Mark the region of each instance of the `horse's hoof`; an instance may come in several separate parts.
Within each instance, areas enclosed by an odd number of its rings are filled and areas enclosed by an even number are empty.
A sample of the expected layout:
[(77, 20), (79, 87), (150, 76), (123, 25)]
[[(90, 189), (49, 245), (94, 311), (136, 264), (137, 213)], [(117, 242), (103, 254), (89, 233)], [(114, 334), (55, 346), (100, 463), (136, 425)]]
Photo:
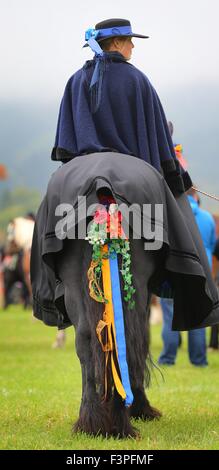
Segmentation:
[(90, 402), (84, 401), (81, 406), (80, 411), (79, 418), (73, 427), (73, 432), (77, 433), (78, 432), (84, 432), (90, 435), (96, 436), (101, 435), (107, 438), (111, 433), (111, 422), (109, 413), (108, 408), (103, 406), (96, 400)]
[(113, 406), (111, 415), (112, 419), (112, 435), (118, 439), (129, 438), (134, 438), (136, 439), (139, 435), (138, 430), (131, 425), (129, 413), (127, 407), (126, 409), (122, 403), (122, 405), (121, 409), (118, 405), (118, 402), (114, 399)]
[(143, 418), (143, 420), (147, 420), (160, 419), (162, 416), (162, 414), (157, 408), (153, 407), (150, 406), (150, 408), (147, 412)]
[(140, 437), (140, 432), (134, 427), (130, 424), (129, 425), (129, 426), (125, 428), (124, 429), (119, 431), (115, 429), (113, 429), (112, 434), (112, 436), (118, 439), (130, 438), (135, 439)]
[(156, 408), (153, 407), (149, 405), (144, 410), (135, 412), (135, 409), (131, 410), (131, 417), (135, 419), (140, 419), (144, 421), (152, 420), (156, 419), (160, 419), (162, 417), (162, 413)]

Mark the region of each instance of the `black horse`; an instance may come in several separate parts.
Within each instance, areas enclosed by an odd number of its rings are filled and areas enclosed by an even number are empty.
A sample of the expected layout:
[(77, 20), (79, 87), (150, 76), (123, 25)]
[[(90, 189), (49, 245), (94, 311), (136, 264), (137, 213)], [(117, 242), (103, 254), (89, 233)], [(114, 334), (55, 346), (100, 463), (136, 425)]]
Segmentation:
[[(136, 432), (130, 421), (130, 417), (148, 420), (160, 417), (161, 413), (149, 403), (145, 393), (145, 386), (149, 383), (150, 375), (147, 361), (149, 357), (148, 318), (148, 309), (152, 292), (161, 296), (174, 298), (174, 307), (173, 330), (186, 330), (208, 326), (219, 322), (219, 310), (218, 295), (212, 280), (205, 253), (190, 206), (184, 193), (180, 187), (174, 197), (162, 175), (149, 165), (137, 158), (112, 152), (85, 155), (74, 159), (59, 168), (53, 175), (49, 183), (47, 193), (38, 211), (33, 240), (31, 260), (31, 278), (33, 293), (33, 307), (34, 315), (48, 325), (61, 328), (74, 325), (76, 333), (76, 350), (80, 361), (82, 373), (82, 398), (78, 420), (74, 427), (74, 431), (82, 431), (95, 435), (135, 436)], [(99, 201), (99, 191), (109, 191), (118, 204), (125, 203), (129, 207), (136, 203), (141, 209), (149, 205), (155, 210), (158, 205), (163, 207), (163, 218), (157, 217), (157, 226), (162, 229), (162, 245), (145, 251), (145, 242), (147, 238), (144, 232), (137, 240), (132, 234), (135, 229), (133, 221), (130, 221), (130, 235), (131, 269), (135, 295), (135, 307), (131, 311), (122, 297), (124, 316), (127, 360), (130, 380), (134, 401), (130, 408), (126, 408), (114, 385), (110, 369), (96, 333), (96, 328), (103, 315), (104, 307), (90, 297), (87, 274), (92, 258), (92, 247), (86, 240), (76, 236), (72, 239), (57, 236), (57, 224), (65, 222), (66, 212), (60, 212), (60, 207), (74, 208), (76, 214), (80, 210), (78, 196), (86, 196), (87, 208)], [(156, 228), (156, 222), (152, 212), (149, 224)], [(122, 296), (123, 298), (123, 282), (120, 278)], [(147, 214), (143, 213), (144, 220), (148, 223)], [(117, 361), (114, 347), (114, 361)], [(176, 175), (178, 183), (180, 176)], [(86, 212), (84, 218), (88, 221)]]

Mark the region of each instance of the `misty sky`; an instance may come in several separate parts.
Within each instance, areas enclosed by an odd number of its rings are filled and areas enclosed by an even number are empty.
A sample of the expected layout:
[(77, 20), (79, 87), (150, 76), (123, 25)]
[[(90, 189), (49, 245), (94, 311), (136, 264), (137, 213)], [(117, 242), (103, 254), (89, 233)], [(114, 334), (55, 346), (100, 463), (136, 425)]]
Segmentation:
[(60, 99), (67, 79), (93, 54), (87, 49), (83, 50), (84, 32), (88, 27), (93, 27), (96, 22), (112, 17), (130, 18), (134, 32), (150, 35), (150, 40), (134, 39), (135, 47), (132, 63), (146, 73), (158, 91), (171, 87), (180, 91), (184, 85), (217, 82), (219, 78), (218, 49), (218, 28), (219, 6), (218, 0), (112, 0), (105, 1), (43, 0), (0, 0), (0, 36), (1, 78), (0, 99), (12, 99), (21, 100), (25, 99), (49, 101)]

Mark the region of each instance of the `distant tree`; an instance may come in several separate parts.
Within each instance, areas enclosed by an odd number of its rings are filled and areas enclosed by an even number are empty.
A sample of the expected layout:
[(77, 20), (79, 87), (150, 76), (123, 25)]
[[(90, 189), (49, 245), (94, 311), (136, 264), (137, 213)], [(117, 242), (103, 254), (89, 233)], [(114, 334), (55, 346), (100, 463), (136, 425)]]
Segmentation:
[(7, 179), (7, 175), (8, 177), (6, 167), (4, 165), (0, 164), (0, 180), (4, 180)]
[(24, 188), (16, 188), (12, 191), (6, 190), (1, 194), (0, 203), (0, 231), (5, 232), (9, 221), (16, 217), (21, 216), (25, 216), (29, 212), (35, 213), (39, 206), (41, 200), (41, 196), (38, 191), (23, 187)]
[(0, 194), (0, 209), (3, 209), (10, 206), (11, 204), (11, 193), (9, 189), (5, 189), (5, 191), (2, 187), (2, 190)]

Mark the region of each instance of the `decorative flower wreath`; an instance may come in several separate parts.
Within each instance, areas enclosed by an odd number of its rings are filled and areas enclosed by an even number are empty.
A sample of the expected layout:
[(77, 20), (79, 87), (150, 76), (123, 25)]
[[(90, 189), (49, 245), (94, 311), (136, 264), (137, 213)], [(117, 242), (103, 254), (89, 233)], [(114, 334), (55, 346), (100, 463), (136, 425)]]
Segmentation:
[(174, 148), (176, 156), (180, 162), (182, 166), (185, 169), (183, 170), (187, 170), (188, 166), (188, 164), (186, 160), (183, 155), (183, 148), (181, 144), (178, 144), (174, 146)]
[[(102, 259), (114, 258), (118, 255), (121, 255), (121, 267), (120, 271), (122, 275), (123, 283), (123, 288), (125, 292), (124, 300), (128, 303), (129, 309), (133, 309), (135, 305), (133, 298), (135, 291), (132, 282), (131, 265), (130, 244), (124, 233), (122, 226), (122, 215), (113, 197), (100, 196), (101, 207), (100, 205), (95, 212), (92, 222), (90, 223), (86, 239), (93, 246), (92, 261), (88, 273), (90, 296), (98, 302), (106, 303), (109, 301), (104, 298), (103, 288), (101, 288), (102, 268)], [(104, 244), (108, 244), (108, 250), (106, 253), (103, 249)]]

